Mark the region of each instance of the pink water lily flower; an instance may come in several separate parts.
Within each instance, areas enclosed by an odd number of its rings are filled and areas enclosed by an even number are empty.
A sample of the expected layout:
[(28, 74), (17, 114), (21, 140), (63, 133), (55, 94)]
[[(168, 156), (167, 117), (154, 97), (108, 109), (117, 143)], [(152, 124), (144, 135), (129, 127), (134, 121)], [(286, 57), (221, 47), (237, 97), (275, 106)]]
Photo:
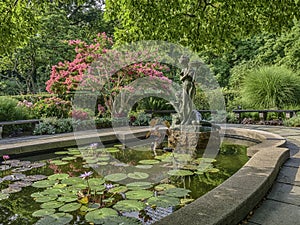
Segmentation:
[(3, 155), (3, 159), (6, 160), (10, 159), (9, 155)]

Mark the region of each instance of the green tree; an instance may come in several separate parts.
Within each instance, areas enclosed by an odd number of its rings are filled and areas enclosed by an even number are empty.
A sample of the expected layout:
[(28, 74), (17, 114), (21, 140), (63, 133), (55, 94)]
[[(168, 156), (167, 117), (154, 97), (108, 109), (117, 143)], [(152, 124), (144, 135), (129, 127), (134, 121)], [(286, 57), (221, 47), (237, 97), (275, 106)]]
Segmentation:
[(39, 26), (35, 34), (29, 37), (26, 44), (18, 47), (12, 52), (0, 55), (0, 76), (4, 82), (0, 88), (4, 93), (9, 94), (15, 93), (14, 89), (19, 93), (28, 93), (45, 91), (45, 83), (49, 78), (51, 72), (52, 66), (61, 61), (70, 60), (75, 56), (73, 49), (67, 44), (67, 40), (78, 39), (89, 40), (90, 35), (105, 31), (111, 32), (107, 23), (103, 22), (102, 17), (103, 13), (101, 9), (99, 10), (100, 5), (99, 1), (94, 0), (90, 0), (83, 4), (78, 1), (72, 1), (68, 4), (60, 5), (52, 5), (44, 10), (43, 15), (39, 19)]
[(260, 33), (263, 31), (274, 32), (281, 32), (287, 28), (292, 28), (294, 18), (299, 19), (300, 14), (299, 7), (299, 2), (295, 0), (280, 1), (258, 0), (251, 1), (219, 0), (176, 0), (172, 1), (166, 0), (106, 0), (105, 5), (105, 15), (107, 19), (116, 21), (117, 25), (114, 35), (117, 42), (120, 43), (148, 39), (163, 40), (191, 47), (195, 52), (209, 47), (226, 48), (231, 40), (238, 38)]

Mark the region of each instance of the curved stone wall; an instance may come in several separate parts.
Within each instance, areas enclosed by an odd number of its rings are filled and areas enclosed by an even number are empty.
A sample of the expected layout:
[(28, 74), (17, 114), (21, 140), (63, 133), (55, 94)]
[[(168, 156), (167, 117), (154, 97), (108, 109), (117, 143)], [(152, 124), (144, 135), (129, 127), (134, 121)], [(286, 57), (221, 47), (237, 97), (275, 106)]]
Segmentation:
[(232, 225), (237, 224), (246, 217), (251, 210), (257, 205), (266, 194), (275, 180), (281, 166), (289, 157), (289, 149), (281, 147), (285, 142), (285, 139), (278, 135), (262, 131), (249, 130), (238, 128), (229, 128), (222, 131), (229, 136), (239, 136), (259, 140), (259, 144), (252, 146), (248, 148), (248, 154), (251, 158), (240, 170), (220, 185), (188, 205), (176, 211), (170, 215), (155, 223), (155, 225), (165, 225), (169, 224), (184, 225), (211, 225), (209, 224)]

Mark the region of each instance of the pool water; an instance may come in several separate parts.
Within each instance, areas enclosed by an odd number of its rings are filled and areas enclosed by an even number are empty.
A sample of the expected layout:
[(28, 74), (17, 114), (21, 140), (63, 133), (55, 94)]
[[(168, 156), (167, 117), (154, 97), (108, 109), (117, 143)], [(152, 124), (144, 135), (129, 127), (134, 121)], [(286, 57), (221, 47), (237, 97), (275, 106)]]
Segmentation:
[(204, 158), (200, 155), (195, 156), (191, 154), (168, 152), (157, 150), (157, 156), (147, 147), (138, 147), (134, 149), (125, 149), (120, 145), (116, 145), (102, 149), (94, 145), (77, 148), (63, 149), (51, 154), (6, 161), (2, 162), (0, 184), (0, 224), (92, 224), (120, 224), (120, 220), (124, 224), (150, 224), (170, 214), (175, 210), (188, 204), (222, 183), (231, 176), (247, 162), (248, 158), (246, 153), (248, 144), (232, 144), (225, 139), (216, 158)]

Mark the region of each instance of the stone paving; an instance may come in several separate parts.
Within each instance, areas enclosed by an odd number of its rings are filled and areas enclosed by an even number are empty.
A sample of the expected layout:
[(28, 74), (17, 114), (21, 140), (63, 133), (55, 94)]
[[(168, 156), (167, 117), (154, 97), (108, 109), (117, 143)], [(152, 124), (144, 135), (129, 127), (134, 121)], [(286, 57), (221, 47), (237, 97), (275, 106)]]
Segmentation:
[(300, 128), (295, 128), (263, 126), (246, 125), (242, 128), (262, 130), (278, 134), (287, 139), (286, 147), (290, 148), (290, 159), (287, 160), (281, 169), (275, 182), (270, 192), (262, 203), (254, 212), (253, 216), (249, 220), (249, 225), (300, 225), (300, 151)]

